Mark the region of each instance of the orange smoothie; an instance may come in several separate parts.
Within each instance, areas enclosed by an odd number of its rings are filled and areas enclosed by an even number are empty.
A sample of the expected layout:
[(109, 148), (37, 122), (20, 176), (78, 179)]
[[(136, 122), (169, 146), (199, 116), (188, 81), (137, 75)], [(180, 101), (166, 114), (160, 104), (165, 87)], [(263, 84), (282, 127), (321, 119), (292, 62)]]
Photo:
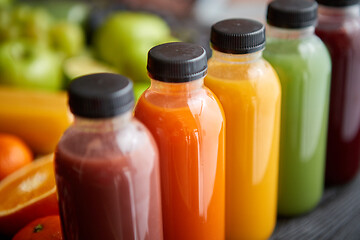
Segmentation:
[(135, 115), (150, 131), (154, 137), (159, 149), (163, 223), (164, 240), (225, 240), (225, 123), (223, 110), (218, 100), (212, 92), (204, 86), (204, 78), (207, 72), (207, 61), (205, 49), (196, 44), (175, 42), (156, 46), (149, 50), (147, 68), (151, 83), (150, 88), (146, 90), (140, 98), (135, 108)]
[(249, 63), (250, 59), (245, 58), (235, 63), (220, 62), (213, 58), (209, 62), (209, 71), (204, 84), (209, 87), (221, 101), (225, 112), (227, 129), (226, 136), (226, 231), (227, 239), (265, 239), (269, 237), (275, 225), (276, 218), (279, 140), (280, 106), (280, 85), (276, 74), (270, 65), (262, 59)]
[(224, 229), (225, 194), (224, 149), (224, 129), (223, 112), (219, 105), (218, 101), (210, 91), (202, 86), (203, 79), (188, 83), (163, 83), (152, 80), (152, 87), (144, 93), (138, 102), (135, 111), (135, 116), (146, 125), (153, 135), (159, 147), (164, 231), (164, 239), (175, 240), (200, 240), (204, 239), (211, 240), (224, 239), (225, 234)]

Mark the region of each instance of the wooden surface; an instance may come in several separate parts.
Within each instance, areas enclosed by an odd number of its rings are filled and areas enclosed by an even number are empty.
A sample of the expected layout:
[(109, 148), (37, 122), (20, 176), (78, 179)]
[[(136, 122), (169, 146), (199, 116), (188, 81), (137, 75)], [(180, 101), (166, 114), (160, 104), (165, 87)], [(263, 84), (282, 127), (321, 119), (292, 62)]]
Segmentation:
[(360, 174), (353, 181), (343, 186), (331, 187), (326, 188), (323, 198), (319, 205), (310, 213), (294, 218), (278, 218), (277, 226), (270, 240), (360, 240)]

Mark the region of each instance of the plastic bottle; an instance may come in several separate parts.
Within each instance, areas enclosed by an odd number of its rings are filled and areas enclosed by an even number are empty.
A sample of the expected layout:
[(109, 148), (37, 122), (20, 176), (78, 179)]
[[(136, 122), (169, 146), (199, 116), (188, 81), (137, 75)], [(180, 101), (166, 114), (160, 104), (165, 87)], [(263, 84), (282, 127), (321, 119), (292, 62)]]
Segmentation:
[(151, 81), (151, 86), (140, 98), (135, 109), (135, 116), (146, 125), (153, 135), (159, 147), (164, 231), (164, 238), (168, 240), (215, 240), (224, 239), (225, 192), (224, 149), (224, 121), (223, 110), (214, 94), (204, 86), (203, 81), (207, 71), (207, 60), (205, 50), (198, 45), (187, 43), (167, 43), (153, 48), (149, 51), (147, 68)]
[(211, 37), (211, 45), (213, 49), (213, 56), (208, 62), (208, 74), (205, 79), (205, 84), (216, 94), (224, 108), (226, 121), (226, 239), (266, 239), (270, 237), (276, 222), (276, 211), (278, 168), (281, 92), (280, 83), (276, 73), (267, 61), (262, 58), (262, 54), (265, 44), (265, 29), (264, 25), (256, 21), (244, 19), (230, 19), (219, 22), (212, 26)]
[(360, 99), (359, 95), (360, 87), (360, 17), (359, 0), (318, 0), (319, 6), (319, 20), (315, 32), (321, 38), (328, 48), (332, 61), (332, 72), (328, 134), (326, 164), (325, 179), (328, 184), (339, 184), (347, 182), (354, 178), (359, 169), (360, 153)]
[(304, 213), (315, 207), (320, 200), (323, 192), (324, 184), (325, 152), (327, 132), (331, 62), (327, 49), (323, 43), (314, 33), (317, 16), (317, 2), (309, 0), (275, 0), (268, 5), (267, 16), (267, 45), (263, 55), (272, 65), (279, 75), (282, 89), (282, 95), (279, 178), (278, 212), (282, 215), (295, 215)]
[(133, 90), (131, 81), (120, 75), (104, 73), (88, 75), (73, 80), (68, 91), (70, 109), (75, 117), (74, 123), (63, 135), (57, 147), (55, 154), (55, 164), (56, 180), (59, 198), (59, 206), (64, 240), (98, 240), (102, 239), (111, 240), (154, 240), (163, 239), (158, 156), (158, 151), (154, 139), (146, 128), (133, 117), (132, 109), (134, 104)]

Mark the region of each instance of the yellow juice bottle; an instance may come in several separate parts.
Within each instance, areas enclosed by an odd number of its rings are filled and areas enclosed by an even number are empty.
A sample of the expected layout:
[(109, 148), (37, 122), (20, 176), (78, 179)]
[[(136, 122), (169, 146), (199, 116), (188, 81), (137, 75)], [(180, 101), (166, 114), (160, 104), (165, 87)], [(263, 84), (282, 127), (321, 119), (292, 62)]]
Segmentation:
[(230, 240), (234, 239), (238, 240), (265, 239), (269, 238), (274, 228), (276, 220), (279, 140), (281, 89), (277, 75), (269, 63), (262, 58), (262, 53), (265, 43), (264, 26), (259, 22), (243, 19), (233, 19), (220, 22), (212, 26), (211, 41), (214, 54), (208, 63), (208, 74), (205, 80), (205, 85), (211, 89), (219, 99), (224, 108), (227, 128), (226, 133), (226, 210), (225, 217), (226, 239)]

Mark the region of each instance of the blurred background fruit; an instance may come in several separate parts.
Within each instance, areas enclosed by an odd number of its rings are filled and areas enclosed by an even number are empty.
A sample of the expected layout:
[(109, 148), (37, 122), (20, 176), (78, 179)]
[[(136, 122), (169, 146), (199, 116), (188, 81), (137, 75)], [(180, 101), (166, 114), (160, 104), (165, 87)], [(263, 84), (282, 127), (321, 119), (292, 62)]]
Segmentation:
[(29, 148), (21, 139), (14, 135), (0, 133), (0, 181), (12, 173), (26, 165), (32, 162), (33, 158), (33, 154)]
[(51, 154), (36, 160), (8, 176), (0, 182), (0, 196), (7, 196), (0, 198), (0, 234), (2, 234), (10, 236), (15, 233), (20, 229), (33, 220), (41, 217), (58, 214), (58, 205), (56, 193), (53, 159), (53, 155)]
[(53, 91), (61, 89), (63, 85), (62, 78), (62, 73), (61, 60), (55, 51), (39, 45), (37, 46), (28, 41), (22, 40), (11, 40), (13, 41), (8, 41), (0, 45), (0, 84), (32, 89), (52, 90)]
[(83, 75), (103, 72), (116, 73), (117, 73), (117, 71), (114, 67), (95, 59), (90, 55), (88, 55), (84, 54), (67, 59), (64, 63), (64, 73), (67, 80), (68, 81), (70, 81), (75, 78)]
[(56, 50), (65, 54), (65, 57), (71, 57), (80, 54), (84, 49), (85, 41), (85, 37), (84, 33), (82, 29), (79, 25), (64, 21), (60, 21), (62, 22), (55, 23), (50, 30), (51, 46)]
[(89, 15), (90, 10), (91, 10), (93, 6), (86, 1), (76, 0), (51, 0), (53, 1), (45, 0), (18, 0), (16, 3), (29, 5), (33, 7), (40, 7), (46, 10), (52, 17), (56, 21), (65, 21), (81, 25), (82, 26), (84, 25)]
[(23, 228), (14, 236), (12, 240), (63, 240), (62, 236), (60, 219), (58, 215), (52, 215), (54, 216), (49, 216), (37, 219), (28, 224)]
[(124, 11), (122, 12), (112, 14), (95, 33), (94, 44), (96, 55), (101, 59), (115, 66), (121, 74), (123, 74), (129, 77), (135, 81), (147, 81), (148, 78), (146, 69), (147, 53), (150, 49), (152, 47), (161, 43), (177, 40), (171, 36), (171, 30), (165, 21), (156, 15), (146, 13), (134, 12), (128, 12)]
[[(35, 154), (45, 154), (53, 151), (58, 139), (72, 120), (67, 109), (66, 96), (63, 91), (71, 80), (79, 76), (99, 72), (110, 72), (123, 74), (133, 80), (135, 97), (138, 98), (150, 84), (146, 69), (147, 55), (148, 50), (155, 45), (171, 41), (179, 41), (173, 35), (169, 24), (174, 22), (171, 18), (160, 13), (132, 11), (124, 4), (89, 3), (76, 1), (15, 0), (6, 6), (0, 4), (0, 131), (17, 135), (23, 139), (31, 148)], [(30, 90), (26, 91), (18, 90), (21, 88)]]
[(65, 130), (72, 123), (72, 116), (69, 111), (67, 105), (67, 96), (65, 92), (50, 92), (18, 89), (14, 88), (0, 86), (0, 132), (2, 132), (16, 135), (25, 141), (35, 154), (45, 154), (53, 152), (58, 141)]
[(134, 95), (136, 100), (138, 100), (144, 91), (149, 87), (150, 87), (150, 82), (135, 82), (134, 85), (133, 90), (134, 88)]
[[(137, 7), (132, 4), (125, 5), (116, 3), (110, 4), (93, 3), (93, 5), (78, 1), (54, 1), (36, 0), (29, 1), (19, 0), (6, 6), (0, 7), (0, 84), (24, 88), (51, 91), (57, 91), (65, 89), (73, 74), (71, 69), (77, 69), (76, 71), (84, 75), (100, 71), (115, 72), (125, 75), (135, 82), (143, 82), (137, 86), (136, 96), (140, 95), (140, 90), (144, 90), (149, 84), (146, 67), (148, 49), (156, 45), (171, 41), (179, 41), (179, 39), (173, 36), (168, 22), (174, 22), (171, 17), (151, 12), (130, 11), (129, 6)], [(73, 67), (74, 63), (79, 64), (80, 67)]]
[(37, 43), (46, 44), (48, 39), (47, 33), (51, 25), (51, 17), (48, 12), (41, 8), (34, 8), (27, 5), (19, 5), (15, 6), (11, 6), (0, 8), (0, 34), (0, 38), (2, 42), (9, 40), (18, 39), (24, 39)]
[(24, 88), (57, 91), (63, 89), (66, 85), (63, 74), (63, 63), (66, 58), (81, 54), (85, 48), (85, 34), (81, 24), (84, 24), (85, 19), (75, 18), (81, 12), (84, 18), (85, 18), (87, 8), (74, 4), (78, 7), (72, 9), (68, 4), (66, 8), (70, 10), (74, 13), (59, 14), (55, 17), (49, 13), (51, 8), (46, 9), (46, 5), (29, 4), (21, 3), (3, 7), (0, 6), (0, 84), (5, 85), (9, 85)]
[(10, 4), (12, 1), (13, 0), (0, 0), (0, 6), (3, 7), (1, 6), (6, 6)]

